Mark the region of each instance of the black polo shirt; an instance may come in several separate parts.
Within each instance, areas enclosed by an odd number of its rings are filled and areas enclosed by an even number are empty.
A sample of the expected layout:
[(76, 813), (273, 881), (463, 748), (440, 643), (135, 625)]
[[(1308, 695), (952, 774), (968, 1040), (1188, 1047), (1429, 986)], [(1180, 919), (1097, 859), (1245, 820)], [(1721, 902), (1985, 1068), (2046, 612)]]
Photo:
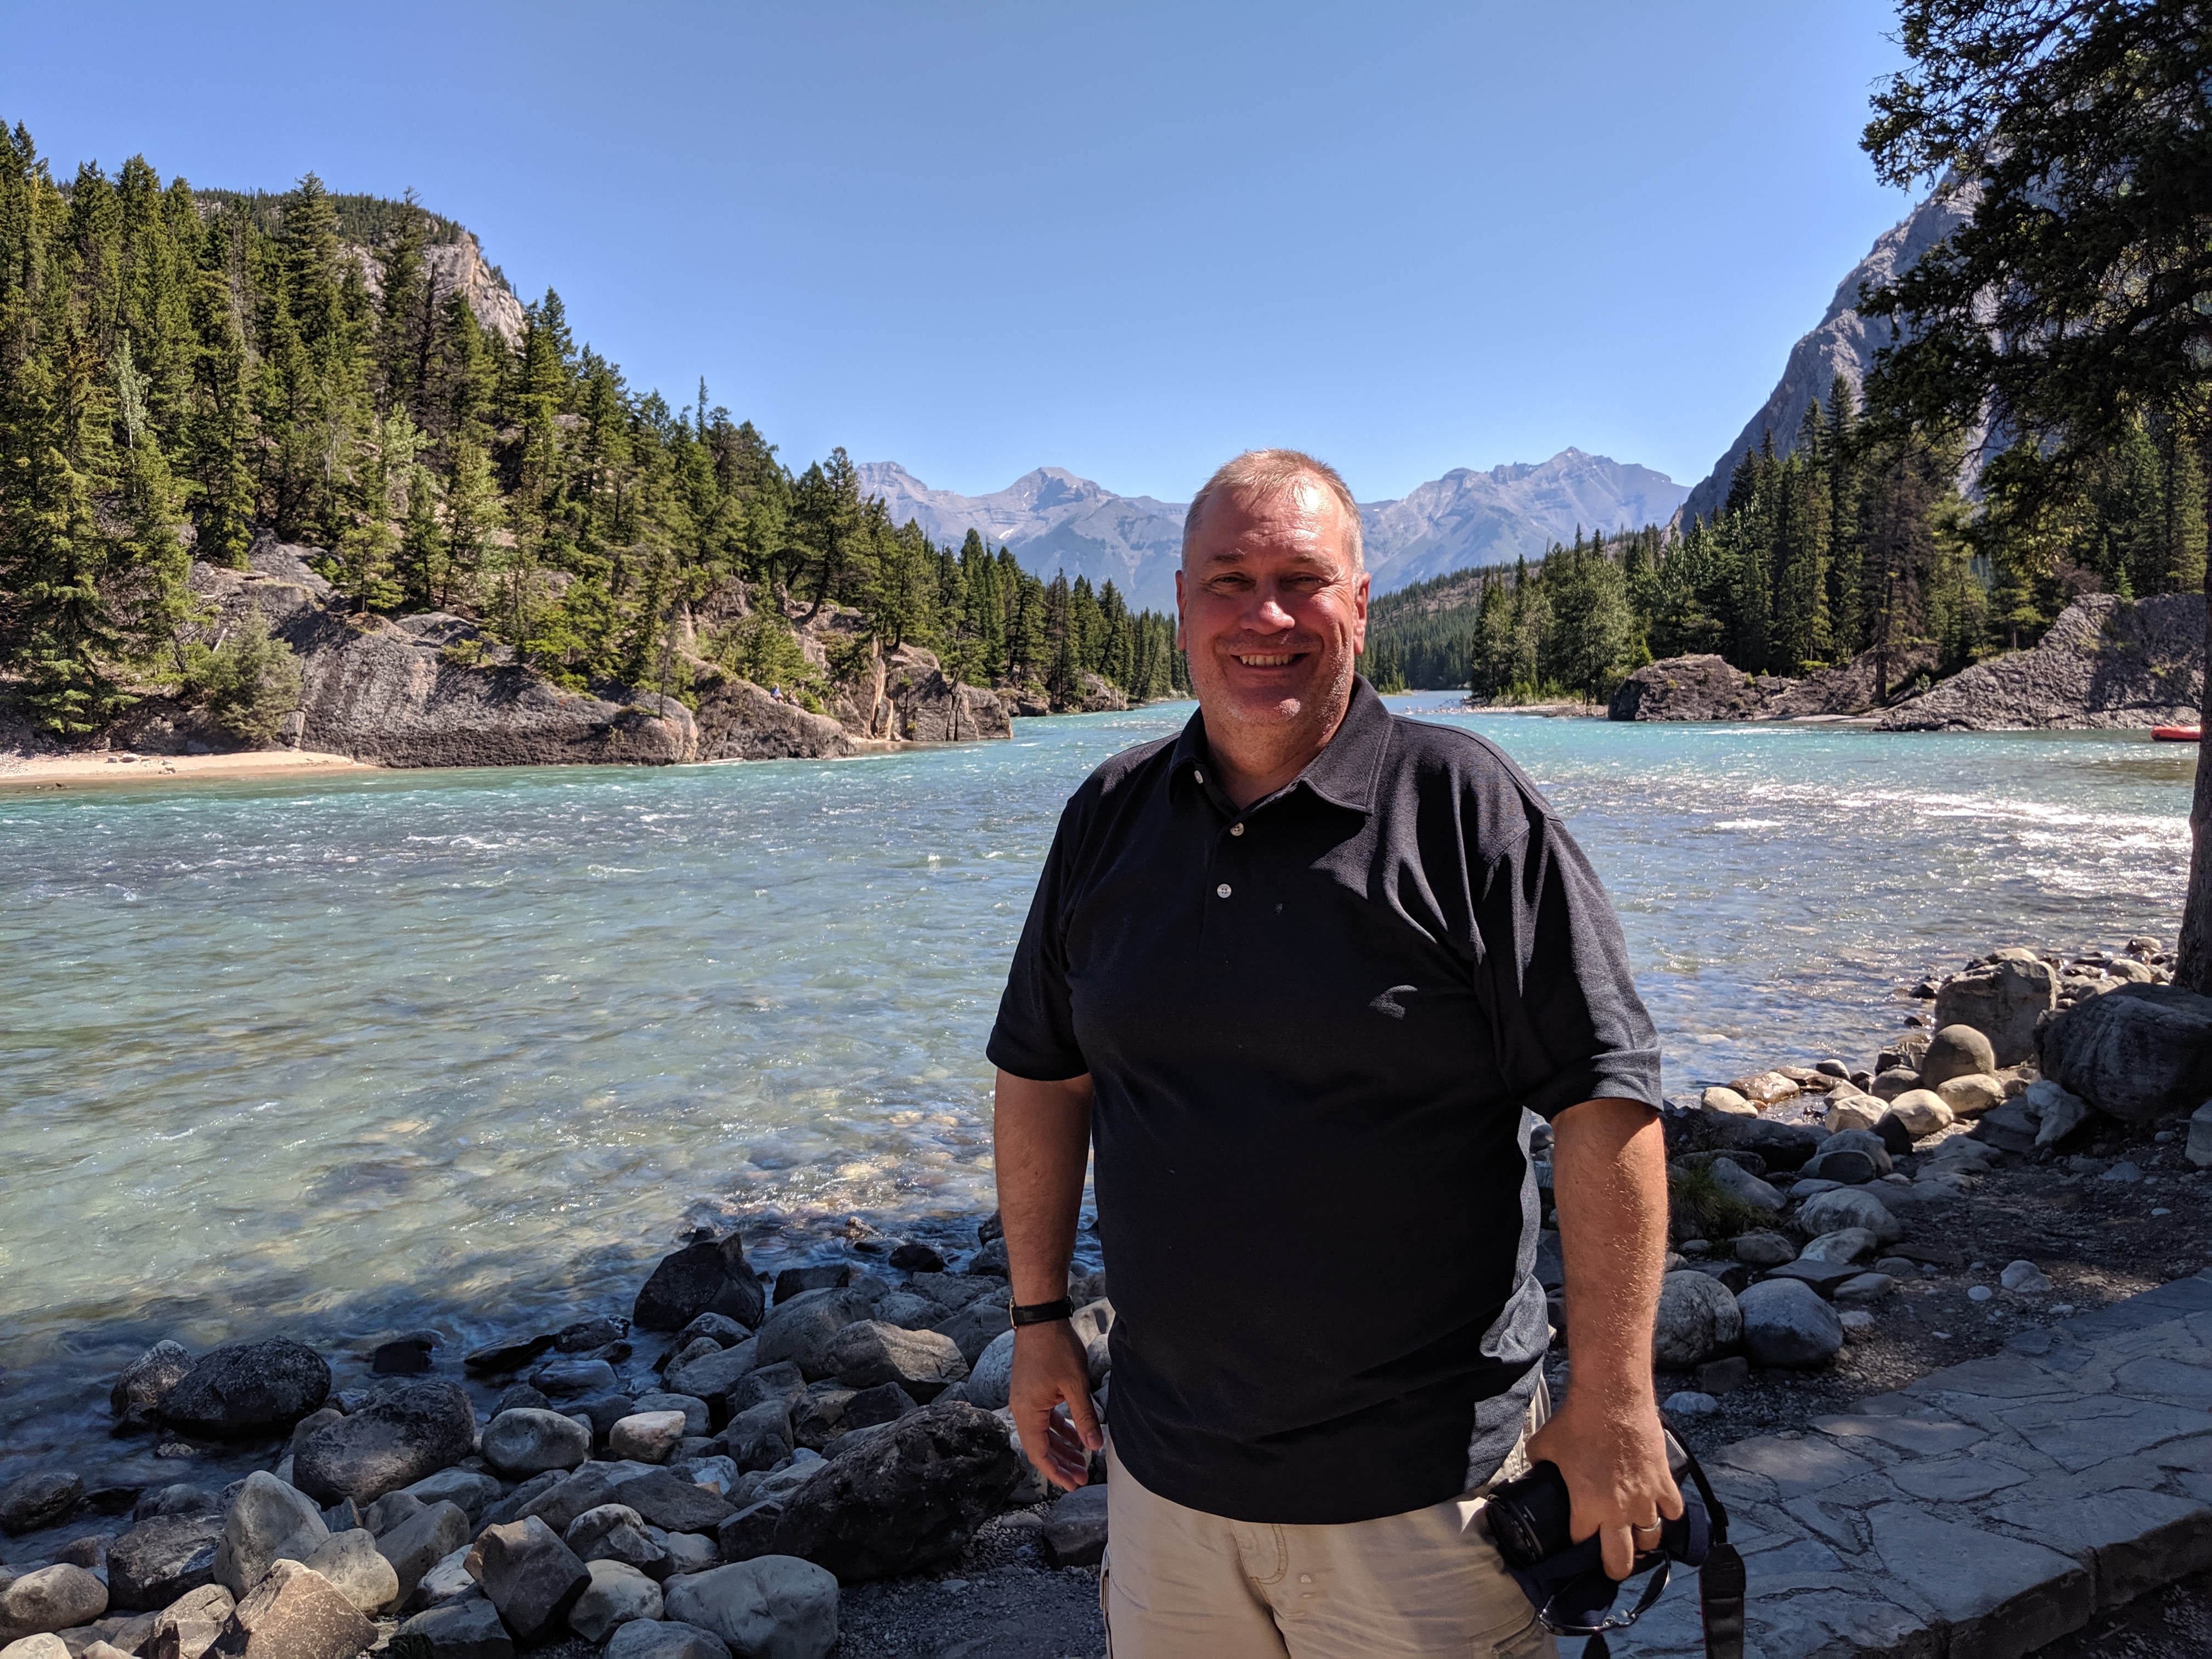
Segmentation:
[(1526, 1146), (1531, 1120), (1597, 1097), (1660, 1102), (1656, 1035), (1633, 987), (1620, 930), (1595, 872), (1531, 783), (1492, 744), (1466, 731), (1398, 719), (1361, 679), (1336, 737), (1295, 781), (1239, 812), (1214, 781), (1202, 720), (1102, 765), (1068, 801), (1035, 896), (988, 1049), (994, 1066), (1028, 1079), (1092, 1078), (1097, 1215), (1115, 1313), (1109, 1411), (1117, 1455), (1145, 1486), (1183, 1505), (1239, 1520), (1286, 1524), (1355, 1522), (1439, 1504), (1490, 1475), (1511, 1447), (1548, 1337), (1542, 1292), (1531, 1271), (1540, 1216)]

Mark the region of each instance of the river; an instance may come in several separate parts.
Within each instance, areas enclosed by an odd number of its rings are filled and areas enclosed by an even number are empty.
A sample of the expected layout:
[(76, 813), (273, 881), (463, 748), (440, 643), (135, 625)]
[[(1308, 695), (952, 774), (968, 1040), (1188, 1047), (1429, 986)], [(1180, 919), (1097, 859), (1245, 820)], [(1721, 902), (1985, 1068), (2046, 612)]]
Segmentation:
[[(1060, 802), (1091, 766), (1121, 748), (1175, 731), (1188, 704), (1016, 724), (1016, 740), (829, 763), (341, 775), (269, 782), (0, 797), (0, 1426), (30, 1455), (84, 1409), (87, 1383), (164, 1334), (192, 1346), (278, 1330), (339, 1346), (427, 1325), (459, 1341), (587, 1305), (622, 1312), (646, 1265), (689, 1220), (728, 1217), (767, 1266), (841, 1249), (844, 1217), (884, 1233), (972, 1245), (974, 1216), (992, 1207), (985, 1033)], [(1929, 736), (1802, 726), (1662, 726), (1455, 713), (1437, 693), (1393, 699), (1401, 711), (1467, 724), (1493, 737), (1547, 791), (1613, 890), (1677, 1093), (1763, 1065), (1836, 1056), (1863, 1065), (1908, 1010), (1897, 988), (2002, 943), (2116, 947), (2134, 932), (2173, 938), (2182, 893), (2193, 750), (2109, 732)]]

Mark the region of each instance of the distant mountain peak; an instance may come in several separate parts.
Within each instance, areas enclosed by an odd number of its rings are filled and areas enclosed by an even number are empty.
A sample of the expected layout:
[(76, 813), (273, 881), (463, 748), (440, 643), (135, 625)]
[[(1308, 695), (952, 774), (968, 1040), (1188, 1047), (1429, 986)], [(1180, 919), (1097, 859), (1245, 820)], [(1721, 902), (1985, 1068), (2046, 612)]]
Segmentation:
[[(1379, 594), (1454, 569), (1541, 556), (1550, 544), (1584, 532), (1666, 521), (1688, 492), (1660, 472), (1570, 447), (1541, 462), (1503, 464), (1483, 471), (1459, 467), (1395, 500), (1360, 504), (1368, 565)], [(1065, 468), (1042, 465), (1000, 490), (975, 496), (932, 489), (896, 462), (869, 462), (857, 467), (862, 494), (882, 496), (895, 523), (914, 519), (938, 543), (958, 545), (971, 527), (994, 544), (1005, 544), (1035, 574), (1087, 575), (1096, 586), (1112, 580), (1135, 608), (1171, 609), (1186, 503), (1121, 495)]]

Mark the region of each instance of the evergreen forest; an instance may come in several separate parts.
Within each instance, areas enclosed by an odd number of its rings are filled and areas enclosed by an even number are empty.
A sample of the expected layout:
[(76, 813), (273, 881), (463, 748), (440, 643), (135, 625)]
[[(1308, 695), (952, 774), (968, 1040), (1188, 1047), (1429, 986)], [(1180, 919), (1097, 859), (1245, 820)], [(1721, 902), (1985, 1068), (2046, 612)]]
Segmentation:
[(444, 610), (472, 620), (523, 667), (568, 688), (654, 683), (685, 697), (702, 664), (779, 685), (812, 707), (828, 688), (792, 629), (830, 605), (857, 610), (863, 650), (927, 647), (954, 678), (1079, 703), (1090, 673), (1142, 701), (1188, 689), (1170, 617), (1131, 611), (1112, 583), (1043, 581), (971, 532), (961, 548), (941, 547), (862, 495), (843, 449), (797, 469), (750, 422), (711, 403), (703, 381), (686, 404), (629, 386), (617, 366), (576, 339), (557, 292), (520, 307), (519, 330), (489, 327), (433, 256), (467, 234), (414, 201), (332, 194), (312, 173), (283, 195), (197, 190), (133, 157), (112, 177), (89, 163), (58, 183), (21, 125), (0, 131), (0, 678), (35, 725), (63, 741), (86, 736), (149, 691), (216, 702), (258, 679), (283, 644), (246, 637), (203, 643), (188, 578), (192, 560), (238, 567), (258, 535), (311, 547), (351, 615)]
[(1825, 402), (1811, 405), (1787, 453), (1778, 453), (1771, 434), (1736, 467), (1725, 502), (1710, 522), (1577, 538), (1532, 565), (1448, 574), (1376, 600), (1363, 669), (1383, 689), (1468, 687), (1480, 698), (1508, 702), (1576, 696), (1599, 701), (1638, 665), (1667, 657), (1716, 653), (1745, 672), (1800, 677), (1868, 653), (1930, 646), (1947, 675), (1988, 654), (2031, 645), (2075, 596), (2100, 591), (2130, 598), (2201, 590), (2206, 563), (2205, 479), (2197, 448), (2165, 422), (2137, 417), (2098, 452), (2060, 502), (2039, 496), (2033, 512), (2017, 510), (2008, 493), (2019, 471), (2001, 463), (1983, 472), (1978, 500), (1959, 492), (1962, 446), (1890, 433), (1862, 418), (1851, 385), (1838, 376)]

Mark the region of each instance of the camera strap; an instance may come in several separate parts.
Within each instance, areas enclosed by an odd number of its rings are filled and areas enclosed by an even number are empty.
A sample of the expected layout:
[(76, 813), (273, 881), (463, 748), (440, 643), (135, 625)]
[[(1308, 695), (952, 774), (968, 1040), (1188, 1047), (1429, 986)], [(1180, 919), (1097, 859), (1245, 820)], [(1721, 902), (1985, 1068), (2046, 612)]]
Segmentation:
[[(1695, 1457), (1684, 1444), (1681, 1449), (1688, 1471), (1707, 1511), (1710, 1542), (1705, 1558), (1698, 1568), (1700, 1610), (1707, 1659), (1742, 1659), (1745, 1622), (1746, 1571), (1740, 1553), (1728, 1540), (1728, 1514)], [(1603, 1650), (1585, 1656), (1585, 1659), (1607, 1659)]]
[[(1745, 1629), (1746, 1571), (1740, 1553), (1728, 1540), (1728, 1515), (1696, 1457), (1678, 1440), (1672, 1440), (1704, 1505), (1707, 1541), (1702, 1555), (1682, 1563), (1698, 1571), (1700, 1609), (1706, 1659), (1742, 1659)], [(1669, 1555), (1664, 1550), (1638, 1557), (1636, 1569), (1655, 1568), (1637, 1605), (1615, 1627), (1626, 1629), (1651, 1608), (1668, 1586)], [(1607, 1631), (1589, 1634), (1580, 1659), (1611, 1659)], [(1575, 1548), (1595, 1558), (1596, 1540), (1594, 1537)]]

